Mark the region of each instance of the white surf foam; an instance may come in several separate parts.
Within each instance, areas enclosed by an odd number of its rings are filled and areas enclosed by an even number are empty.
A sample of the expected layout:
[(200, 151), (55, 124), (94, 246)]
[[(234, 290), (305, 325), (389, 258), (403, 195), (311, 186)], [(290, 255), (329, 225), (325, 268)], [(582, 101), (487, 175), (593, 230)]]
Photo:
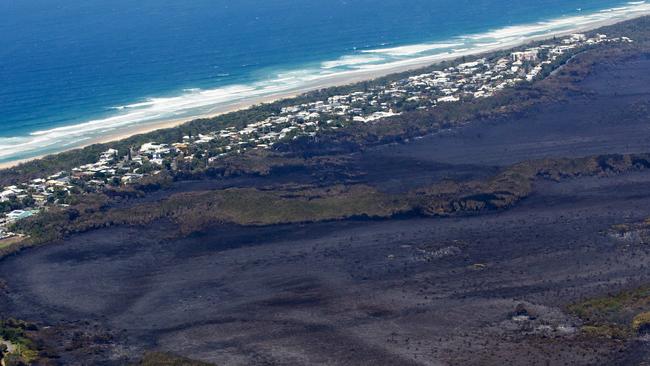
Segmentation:
[(424, 53), (424, 52), (443, 49), (449, 49), (453, 47), (462, 46), (464, 43), (433, 43), (429, 44), (422, 44), (403, 46), (396, 47), (392, 48), (388, 48), (372, 50), (365, 50), (361, 52), (367, 53), (380, 54), (391, 56), (410, 56)]
[(381, 57), (374, 56), (356, 55), (352, 55), (348, 56), (344, 56), (337, 60), (333, 61), (327, 61), (322, 63), (321, 67), (325, 69), (331, 69), (341, 67), (352, 67), (365, 64), (374, 63), (385, 61), (385, 58)]

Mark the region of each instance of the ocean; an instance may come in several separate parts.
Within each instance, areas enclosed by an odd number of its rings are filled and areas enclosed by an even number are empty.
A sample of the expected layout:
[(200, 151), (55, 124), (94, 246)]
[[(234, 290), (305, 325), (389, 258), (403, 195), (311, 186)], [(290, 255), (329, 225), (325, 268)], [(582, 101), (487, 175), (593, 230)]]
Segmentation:
[(650, 12), (650, 4), (609, 0), (323, 0), (173, 0), (0, 0), (0, 164), (77, 147), (126, 129), (213, 113), (229, 105), (302, 88), (342, 75), (376, 71), (426, 58), (435, 59), (517, 42), (528, 37), (566, 30), (595, 22)]

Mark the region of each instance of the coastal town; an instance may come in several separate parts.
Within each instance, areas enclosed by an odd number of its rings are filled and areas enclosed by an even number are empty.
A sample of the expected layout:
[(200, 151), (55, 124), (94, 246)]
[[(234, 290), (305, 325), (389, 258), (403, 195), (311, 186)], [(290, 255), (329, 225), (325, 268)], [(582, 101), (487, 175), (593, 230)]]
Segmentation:
[(171, 144), (165, 144), (153, 141), (131, 149), (125, 154), (111, 148), (102, 153), (95, 163), (80, 166), (48, 176), (0, 189), (0, 240), (21, 236), (11, 230), (13, 224), (52, 207), (70, 205), (76, 195), (134, 184), (145, 177), (158, 175), (165, 171), (175, 171), (183, 164), (192, 164), (198, 161), (210, 165), (229, 155), (239, 154), (252, 149), (272, 149), (278, 142), (305, 136), (315, 136), (323, 131), (340, 129), (355, 123), (367, 123), (396, 116), (409, 111), (434, 108), (444, 103), (461, 102), (469, 98), (485, 98), (521, 83), (531, 82), (560, 66), (567, 56), (585, 48), (612, 42), (633, 43), (628, 37), (610, 38), (602, 33), (594, 35), (574, 34), (492, 58), (481, 58), (463, 62), (437, 71), (416, 75), (363, 90), (308, 103), (284, 107), (277, 113), (261, 121), (255, 121), (240, 129), (231, 127), (205, 134), (183, 136), (181, 140)]

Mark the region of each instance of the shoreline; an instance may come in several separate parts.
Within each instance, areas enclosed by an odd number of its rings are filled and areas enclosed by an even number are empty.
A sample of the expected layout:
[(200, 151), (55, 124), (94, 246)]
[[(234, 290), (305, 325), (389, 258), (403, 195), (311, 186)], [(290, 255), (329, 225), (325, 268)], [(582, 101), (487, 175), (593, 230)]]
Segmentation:
[(578, 32), (585, 32), (639, 18), (650, 15), (650, 11), (630, 15), (622, 18), (602, 20), (569, 29), (497, 44), (450, 54), (439, 54), (398, 61), (386, 65), (373, 70), (351, 70), (332, 75), (328, 75), (295, 88), (269, 95), (253, 97), (245, 101), (236, 101), (214, 108), (216, 112), (179, 119), (166, 120), (138, 126), (127, 127), (120, 131), (90, 140), (83, 144), (55, 152), (22, 159), (4, 162), (0, 162), (0, 170), (9, 169), (48, 156), (81, 149), (92, 145), (108, 143), (122, 140), (137, 135), (144, 134), (158, 130), (173, 128), (200, 119), (208, 119), (250, 108), (256, 105), (272, 103), (281, 100), (293, 98), (312, 91), (334, 87), (343, 86), (376, 79), (398, 73), (414, 71), (447, 61), (455, 60), (459, 58), (512, 49), (533, 42), (541, 41)]

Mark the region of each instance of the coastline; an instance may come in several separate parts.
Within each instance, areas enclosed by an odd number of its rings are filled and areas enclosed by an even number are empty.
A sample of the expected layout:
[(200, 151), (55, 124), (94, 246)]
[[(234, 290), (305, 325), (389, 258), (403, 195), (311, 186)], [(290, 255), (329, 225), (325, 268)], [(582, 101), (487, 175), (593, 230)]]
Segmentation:
[(119, 141), (132, 136), (143, 134), (158, 130), (176, 127), (195, 120), (212, 118), (250, 108), (254, 106), (292, 98), (311, 91), (339, 86), (343, 86), (379, 78), (398, 73), (417, 70), (446, 61), (454, 60), (461, 57), (476, 56), (486, 53), (512, 49), (531, 42), (541, 41), (578, 32), (585, 32), (650, 15), (650, 11), (641, 13), (637, 13), (614, 19), (607, 19), (577, 26), (570, 29), (559, 31), (552, 31), (542, 35), (528, 37), (509, 42), (505, 42), (447, 54), (438, 54), (397, 61), (371, 69), (345, 71), (332, 75), (327, 75), (295, 88), (286, 90), (268, 95), (252, 97), (244, 101), (236, 101), (219, 106), (213, 113), (192, 116), (186, 118), (167, 120), (136, 126), (128, 127), (114, 133), (92, 139), (82, 144), (55, 152), (18, 160), (4, 162), (0, 162), (0, 170), (12, 168), (24, 163), (40, 159), (47, 156), (80, 149), (91, 145)]

